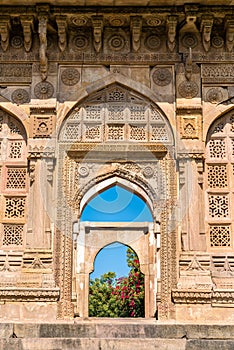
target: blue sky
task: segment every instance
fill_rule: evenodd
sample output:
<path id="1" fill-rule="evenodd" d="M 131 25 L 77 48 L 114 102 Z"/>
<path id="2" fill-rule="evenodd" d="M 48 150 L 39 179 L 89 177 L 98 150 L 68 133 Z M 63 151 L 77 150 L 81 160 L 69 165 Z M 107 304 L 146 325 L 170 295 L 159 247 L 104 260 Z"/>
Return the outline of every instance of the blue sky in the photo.
<path id="1" fill-rule="evenodd" d="M 150 210 L 143 200 L 135 194 L 117 185 L 115 185 L 94 197 L 84 209 L 81 217 L 81 221 L 87 221 L 110 222 L 114 221 L 125 222 L 129 222 L 152 221 L 152 216 Z M 95 270 L 90 276 L 93 278 L 98 277 L 102 274 L 109 271 L 116 272 L 118 278 L 128 274 L 129 269 L 126 262 L 126 251 L 127 247 L 119 243 L 115 243 L 108 246 L 101 250 L 96 257 L 95 262 Z"/>

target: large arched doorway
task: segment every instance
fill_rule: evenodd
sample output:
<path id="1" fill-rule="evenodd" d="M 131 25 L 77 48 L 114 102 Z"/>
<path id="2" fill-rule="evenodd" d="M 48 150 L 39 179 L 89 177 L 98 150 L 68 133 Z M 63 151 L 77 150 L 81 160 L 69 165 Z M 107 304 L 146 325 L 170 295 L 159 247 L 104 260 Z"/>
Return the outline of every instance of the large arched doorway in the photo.
<path id="1" fill-rule="evenodd" d="M 147 306 L 145 312 L 146 317 L 153 317 L 156 310 L 156 293 L 161 306 L 162 317 L 167 318 L 170 312 L 171 289 L 176 283 L 176 235 L 172 212 L 173 207 L 176 201 L 175 166 L 173 157 L 174 137 L 167 119 L 160 109 L 151 101 L 141 95 L 118 84 L 113 84 L 91 95 L 69 113 L 60 130 L 58 149 L 58 200 L 57 223 L 57 255 L 62 271 L 58 271 L 58 277 L 61 293 L 59 308 L 59 316 L 72 315 L 74 304 L 77 316 L 84 317 L 88 316 L 88 277 L 93 268 L 93 262 L 97 253 L 102 247 L 115 241 L 129 245 L 129 231 L 134 238 L 131 246 L 138 255 L 141 261 L 142 271 L 145 275 L 146 299 Z M 81 221 L 81 215 L 88 202 L 97 194 L 117 184 L 138 195 L 149 206 L 154 222 L 97 222 Z M 72 275 L 69 266 L 73 268 Z M 168 249 L 170 253 L 168 260 Z M 71 290 L 71 279 L 73 282 Z M 160 278 L 162 274 L 162 284 Z"/>
<path id="2" fill-rule="evenodd" d="M 140 224 L 144 223 L 146 227 L 149 227 L 149 223 L 153 223 L 153 218 L 150 209 L 143 199 L 142 199 L 136 194 L 128 189 L 118 185 L 113 185 L 95 196 L 88 202 L 83 211 L 81 217 L 81 222 L 89 224 L 89 222 L 96 223 L 108 223 L 113 224 L 113 228 L 121 232 L 123 243 L 119 238 L 119 244 L 125 244 L 128 240 L 128 248 L 132 248 L 132 246 L 137 246 L 137 243 L 133 241 L 139 238 L 130 230 L 126 228 L 121 229 L 121 225 L 133 223 Z M 101 247 L 94 259 L 93 264 L 93 271 L 95 267 L 94 261 L 96 261 L 98 256 L 103 249 L 110 253 L 114 251 L 113 245 L 114 241 L 106 246 L 104 245 L 105 239 L 97 234 L 94 244 Z M 124 258 L 119 253 L 119 257 L 115 264 L 110 265 L 112 258 L 112 254 L 109 254 L 109 260 L 103 254 L 102 266 L 103 264 L 105 274 L 113 270 L 108 270 L 111 266 L 114 271 Z M 140 259 L 134 250 L 133 251 L 139 260 L 139 273 L 141 273 L 141 265 L 148 260 L 150 259 L 156 270 L 156 257 L 154 253 L 152 257 L 147 257 L 147 255 L 151 253 L 147 250 L 141 252 Z M 131 315 L 131 313 L 126 311 L 117 313 L 114 315 L 122 315 L 126 314 Z M 144 309 L 148 312 L 148 306 L 146 302 Z M 106 313 L 98 311 L 97 314 L 103 315 Z M 125 282 L 128 282 L 127 275 L 125 275 Z M 111 313 L 107 312 L 107 316 L 111 315 Z M 147 265 L 144 270 L 149 269 Z M 145 232 L 146 236 L 150 232 Z M 121 305 L 125 308 L 126 308 L 126 305 Z M 87 245 L 85 249 L 89 249 Z M 141 250 L 139 246 L 137 250 Z M 144 260 L 141 262 L 142 256 Z M 145 301 L 148 301 L 146 297 Z"/>
<path id="3" fill-rule="evenodd" d="M 157 287 L 157 262 L 156 241 L 153 230 L 153 218 L 147 205 L 139 196 L 131 192 L 131 183 L 128 183 L 129 190 L 123 188 L 119 186 L 112 186 L 103 191 L 103 196 L 96 194 L 87 204 L 82 213 L 81 217 L 79 233 L 75 236 L 76 244 L 76 253 L 74 257 L 76 267 L 75 269 L 77 301 L 77 312 L 80 317 L 88 317 L 88 309 L 89 275 L 94 269 L 94 262 L 97 255 L 102 248 L 114 242 L 119 242 L 130 247 L 135 251 L 139 258 L 141 271 L 145 276 L 145 317 L 153 317 L 156 310 L 156 302 L 155 295 Z M 117 197 L 113 200 L 107 200 L 107 198 L 113 195 L 115 189 Z M 149 221 L 141 221 L 142 217 L 147 218 Z M 81 220 L 87 218 L 91 219 L 88 221 Z M 144 203 L 145 209 L 140 205 Z M 134 208 L 137 204 L 138 208 Z"/>

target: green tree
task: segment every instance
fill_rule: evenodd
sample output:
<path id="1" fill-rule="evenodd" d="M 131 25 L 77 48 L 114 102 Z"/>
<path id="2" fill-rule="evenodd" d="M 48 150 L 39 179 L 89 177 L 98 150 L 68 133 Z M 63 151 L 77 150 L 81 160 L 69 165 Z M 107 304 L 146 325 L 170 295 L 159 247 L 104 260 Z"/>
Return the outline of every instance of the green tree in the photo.
<path id="1" fill-rule="evenodd" d="M 118 313 L 115 294 L 114 296 L 113 292 L 114 288 L 113 284 L 116 278 L 116 274 L 113 272 L 108 272 L 103 275 L 99 278 L 95 278 L 95 280 L 90 279 L 89 296 L 89 317 L 118 317 Z"/>
<path id="2" fill-rule="evenodd" d="M 127 262 L 130 269 L 128 276 L 119 278 L 117 280 L 115 273 L 109 272 L 94 280 L 90 279 L 89 309 L 89 315 L 96 317 L 144 317 L 144 276 L 140 271 L 140 264 L 136 253 L 131 248 L 127 248 Z"/>

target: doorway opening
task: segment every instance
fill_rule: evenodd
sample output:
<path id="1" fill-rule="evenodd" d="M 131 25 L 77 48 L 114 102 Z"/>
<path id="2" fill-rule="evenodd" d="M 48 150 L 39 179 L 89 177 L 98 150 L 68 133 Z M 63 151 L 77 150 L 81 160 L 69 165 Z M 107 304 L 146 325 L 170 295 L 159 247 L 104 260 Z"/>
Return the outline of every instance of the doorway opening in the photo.
<path id="1" fill-rule="evenodd" d="M 108 245 L 99 251 L 95 259 L 94 270 L 90 275 L 89 292 L 89 316 L 94 317 L 145 317 L 145 309 L 144 305 L 145 301 L 144 275 L 140 270 L 140 264 L 139 259 L 135 251 L 129 247 L 118 242 L 115 242 Z"/>

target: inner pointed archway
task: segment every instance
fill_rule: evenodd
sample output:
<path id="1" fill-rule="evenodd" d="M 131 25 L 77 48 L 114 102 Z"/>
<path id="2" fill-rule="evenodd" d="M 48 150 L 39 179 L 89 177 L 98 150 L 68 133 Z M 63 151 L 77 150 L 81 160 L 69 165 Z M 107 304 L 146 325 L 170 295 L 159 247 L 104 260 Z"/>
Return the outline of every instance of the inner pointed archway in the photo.
<path id="1" fill-rule="evenodd" d="M 141 199 L 138 195 L 131 191 L 119 185 L 114 185 L 104 190 L 100 193 L 93 197 L 87 204 L 84 208 L 81 217 L 81 221 L 113 222 L 152 222 L 153 218 L 149 207 L 142 198 Z"/>
<path id="2" fill-rule="evenodd" d="M 127 246 L 119 242 L 114 242 L 102 248 L 95 257 L 94 272 L 90 274 L 89 297 L 89 317 L 144 317 L 145 315 L 144 297 L 145 291 L 144 284 L 144 275 L 140 270 L 140 265 L 138 257 L 134 250 Z"/>

